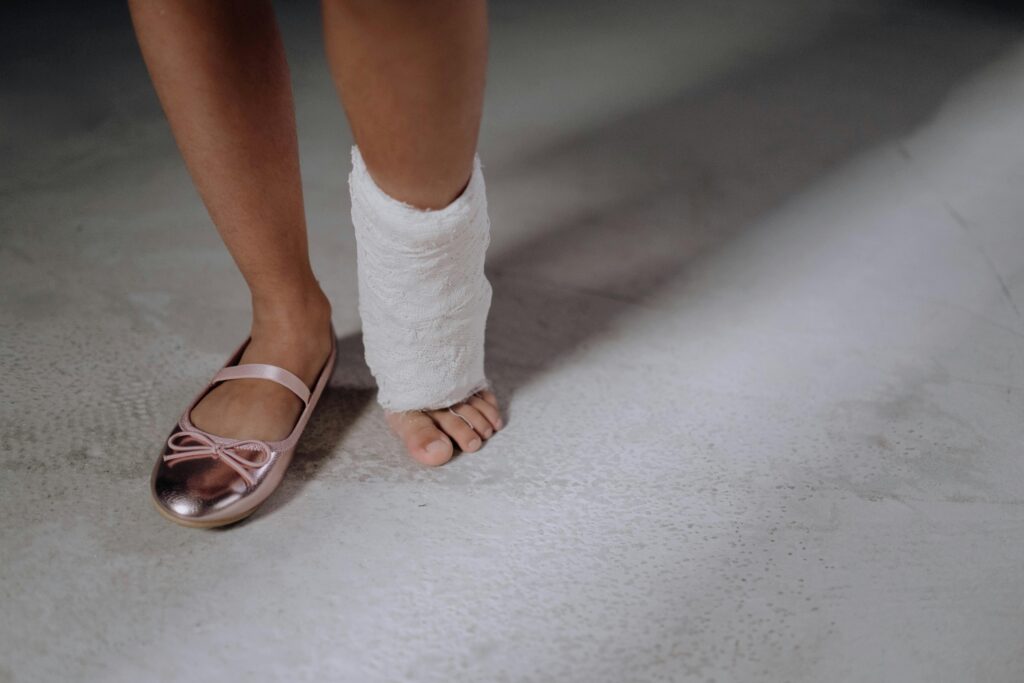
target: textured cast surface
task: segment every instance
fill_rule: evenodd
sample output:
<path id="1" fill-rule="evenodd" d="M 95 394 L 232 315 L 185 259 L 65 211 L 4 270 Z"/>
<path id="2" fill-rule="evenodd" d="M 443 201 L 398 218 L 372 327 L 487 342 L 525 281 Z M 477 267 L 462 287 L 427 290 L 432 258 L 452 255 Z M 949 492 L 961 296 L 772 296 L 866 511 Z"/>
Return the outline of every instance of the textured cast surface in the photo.
<path id="1" fill-rule="evenodd" d="M 366 362 L 378 385 L 377 401 L 386 409 L 394 411 L 443 408 L 454 404 L 488 385 L 484 370 L 485 328 L 493 291 L 483 271 L 490 234 L 485 183 L 479 156 L 475 156 L 469 184 L 458 198 L 442 210 L 420 210 L 390 197 L 372 180 L 358 146 L 352 145 L 349 181 L 352 219 L 357 246 L 358 295 Z"/>
<path id="2" fill-rule="evenodd" d="M 250 521 L 228 530 L 201 533 L 162 520 L 146 497 L 150 469 L 179 412 L 248 332 L 248 295 L 191 186 L 136 52 L 123 3 L 66 3 L 33 22 L 24 8 L 1 22 L 0 83 L 0 682 L 611 683 L 1018 683 L 1024 679 L 1024 229 L 1024 50 L 1017 15 L 983 13 L 986 3 L 826 0 L 709 0 L 578 3 L 501 0 L 492 3 L 492 49 L 482 144 L 492 228 L 486 271 L 494 289 L 486 342 L 488 376 L 506 408 L 506 427 L 481 449 L 432 470 L 414 463 L 389 433 L 363 359 L 357 308 L 356 249 L 345 188 L 350 144 L 323 59 L 316 3 L 279 3 L 294 74 L 314 269 L 333 301 L 340 347 L 337 368 L 282 487 Z"/>

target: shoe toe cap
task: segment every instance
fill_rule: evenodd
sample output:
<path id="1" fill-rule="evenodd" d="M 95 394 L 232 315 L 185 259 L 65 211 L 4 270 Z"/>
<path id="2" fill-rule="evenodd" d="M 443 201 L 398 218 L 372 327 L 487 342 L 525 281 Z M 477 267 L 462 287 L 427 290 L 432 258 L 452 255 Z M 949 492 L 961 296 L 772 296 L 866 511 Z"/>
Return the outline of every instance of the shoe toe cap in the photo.
<path id="1" fill-rule="evenodd" d="M 186 524 L 209 525 L 238 515 L 240 506 L 247 493 L 247 485 L 235 471 L 212 458 L 173 463 L 158 462 L 152 477 L 152 496 L 160 511 L 174 520 Z"/>

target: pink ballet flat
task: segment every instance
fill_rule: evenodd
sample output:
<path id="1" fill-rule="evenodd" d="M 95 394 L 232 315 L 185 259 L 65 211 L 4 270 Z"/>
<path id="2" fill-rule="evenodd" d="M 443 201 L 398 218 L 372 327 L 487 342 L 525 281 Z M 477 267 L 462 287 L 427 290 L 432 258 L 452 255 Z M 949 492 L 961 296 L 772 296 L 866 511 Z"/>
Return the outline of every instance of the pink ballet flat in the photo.
<path id="1" fill-rule="evenodd" d="M 336 341 L 333 326 L 331 332 L 331 351 L 311 391 L 301 379 L 285 369 L 269 364 L 237 364 L 251 339 L 246 339 L 222 368 L 188 406 L 167 440 L 151 475 L 151 494 L 157 509 L 167 519 L 188 527 L 208 528 L 234 523 L 252 514 L 280 484 L 293 456 L 300 437 L 332 373 L 336 357 Z M 304 402 L 304 410 L 287 438 L 277 441 L 232 439 L 215 435 L 198 428 L 190 420 L 192 409 L 217 383 L 235 379 L 266 379 L 285 386 Z"/>

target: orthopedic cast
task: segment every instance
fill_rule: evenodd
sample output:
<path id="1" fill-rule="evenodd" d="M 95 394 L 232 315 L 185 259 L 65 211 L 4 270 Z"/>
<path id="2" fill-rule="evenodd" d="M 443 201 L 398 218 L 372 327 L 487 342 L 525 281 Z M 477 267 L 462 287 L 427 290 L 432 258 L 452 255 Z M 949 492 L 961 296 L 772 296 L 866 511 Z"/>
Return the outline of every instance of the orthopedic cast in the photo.
<path id="1" fill-rule="evenodd" d="M 378 402 L 389 411 L 447 408 L 490 384 L 484 373 L 484 336 L 492 289 L 484 274 L 485 254 L 490 238 L 485 186 L 478 154 L 474 156 L 472 175 L 464 192 L 449 205 L 439 210 L 421 210 L 386 194 L 371 178 L 358 147 L 353 145 L 349 184 L 357 248 L 358 293 L 366 361 L 378 385 Z"/>

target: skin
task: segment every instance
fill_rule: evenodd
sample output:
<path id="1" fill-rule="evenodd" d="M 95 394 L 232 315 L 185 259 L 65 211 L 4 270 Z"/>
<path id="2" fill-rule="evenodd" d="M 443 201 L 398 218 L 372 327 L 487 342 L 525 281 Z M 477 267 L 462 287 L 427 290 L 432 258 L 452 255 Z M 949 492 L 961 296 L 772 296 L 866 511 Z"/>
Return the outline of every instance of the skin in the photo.
<path id="1" fill-rule="evenodd" d="M 178 147 L 213 222 L 249 287 L 252 303 L 252 340 L 240 362 L 283 366 L 312 386 L 329 354 L 331 307 L 310 267 L 291 84 L 280 34 L 269 2 L 257 0 L 129 0 L 129 8 L 142 53 Z M 488 42 L 486 0 L 324 0 L 322 8 L 327 56 L 352 132 L 374 180 L 389 195 L 422 209 L 441 209 L 459 196 L 469 181 L 481 118 Z M 225 437 L 273 440 L 287 436 L 301 412 L 302 404 L 288 389 L 264 380 L 235 380 L 218 385 L 194 408 L 191 417 L 198 427 Z M 438 466 L 453 457 L 453 441 L 463 451 L 474 451 L 502 425 L 497 398 L 486 389 L 453 406 L 452 410 L 386 412 L 387 423 L 417 461 Z"/>

